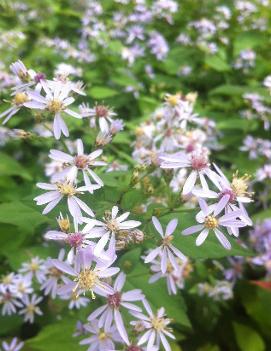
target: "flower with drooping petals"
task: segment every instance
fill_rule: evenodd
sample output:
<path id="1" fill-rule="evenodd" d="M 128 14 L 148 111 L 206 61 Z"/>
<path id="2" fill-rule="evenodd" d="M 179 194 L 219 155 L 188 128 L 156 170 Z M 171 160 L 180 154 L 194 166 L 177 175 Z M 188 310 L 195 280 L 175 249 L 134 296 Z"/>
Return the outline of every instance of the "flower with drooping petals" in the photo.
<path id="1" fill-rule="evenodd" d="M 152 218 L 152 222 L 155 228 L 162 238 L 162 242 L 160 246 L 150 251 L 150 252 L 145 258 L 144 262 L 147 263 L 151 262 L 159 255 L 161 258 L 161 270 L 164 275 L 167 269 L 168 260 L 176 270 L 179 268 L 177 261 L 177 257 L 183 261 L 187 259 L 185 255 L 181 253 L 182 252 L 172 245 L 173 235 L 178 223 L 178 219 L 172 219 L 167 225 L 165 233 L 164 232 L 160 222 L 157 218 L 153 216 Z"/>

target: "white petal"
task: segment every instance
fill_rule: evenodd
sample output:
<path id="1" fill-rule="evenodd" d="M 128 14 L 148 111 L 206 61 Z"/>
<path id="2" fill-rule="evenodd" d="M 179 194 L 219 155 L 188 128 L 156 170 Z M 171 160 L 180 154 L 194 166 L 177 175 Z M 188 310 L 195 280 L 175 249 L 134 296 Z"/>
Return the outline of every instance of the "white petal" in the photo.
<path id="1" fill-rule="evenodd" d="M 203 243 L 206 239 L 209 233 L 209 231 L 207 228 L 203 230 L 199 235 L 196 240 L 196 245 L 199 246 L 203 244 Z"/>

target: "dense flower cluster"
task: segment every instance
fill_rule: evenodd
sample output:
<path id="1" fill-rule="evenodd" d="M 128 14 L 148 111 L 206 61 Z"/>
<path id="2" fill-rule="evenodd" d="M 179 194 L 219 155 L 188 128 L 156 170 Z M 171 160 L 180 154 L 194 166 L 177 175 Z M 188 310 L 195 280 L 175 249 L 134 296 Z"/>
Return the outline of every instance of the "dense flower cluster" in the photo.
<path id="1" fill-rule="evenodd" d="M 11 64 L 9 73 L 0 61 L 0 88 L 7 97 L 1 106 L 0 147 L 14 143 L 16 150 L 6 170 L 3 165 L 3 176 L 31 178 L 29 174 L 20 168 L 15 172 L 17 158 L 30 165 L 20 141 L 33 144 L 35 163 L 39 169 L 32 178 L 36 184 L 30 197 L 28 187 L 25 201 L 37 219 L 39 253 L 25 252 L 29 259 L 17 265 L 4 261 L 0 284 L 0 313 L 4 319 L 16 315 L 35 332 L 35 325 L 46 316 L 48 308 L 52 310 L 56 321 L 68 316 L 78 319 L 73 336 L 89 351 L 171 351 L 183 336 L 178 330 L 174 302 L 181 304 L 183 290 L 189 295 L 191 310 L 195 296 L 203 303 L 203 319 L 209 312 L 209 302 L 217 309 L 233 298 L 237 284 L 242 280 L 270 289 L 271 269 L 271 221 L 265 218 L 269 212 L 254 217 L 253 209 L 268 209 L 270 205 L 271 175 L 271 142 L 268 138 L 271 110 L 271 77 L 264 67 L 260 71 L 261 57 L 258 41 L 268 33 L 267 0 L 234 0 L 230 6 L 214 2 L 205 12 L 193 10 L 199 4 L 183 4 L 175 0 L 113 0 L 109 3 L 82 0 L 62 14 L 79 26 L 70 38 L 50 34 L 53 28 L 46 28 L 35 40 L 42 53 L 48 51 L 56 59 L 51 74 L 42 57 L 36 63 L 41 71 L 30 68 L 31 60 L 26 57 Z M 22 48 L 29 35 L 15 29 L 0 34 L 0 51 Z M 30 10 L 31 5 L 14 2 L 9 8 L 18 13 L 18 23 L 23 26 L 44 17 L 42 13 Z M 25 343 L 15 338 L 2 342 L 1 351 L 20 351 Z M 12 193 L 7 200 L 20 198 L 10 181 Z M 260 88 L 252 76 L 257 70 L 260 77 Z M 17 229 L 17 222 L 7 221 L 7 226 Z M 234 164 L 233 153 L 239 151 L 241 156 Z M 160 297 L 159 288 L 171 303 Z M 48 14 L 59 12 L 57 4 Z M 125 125 L 117 114 L 127 117 Z M 244 256 L 229 257 L 234 252 Z M 251 34 L 251 46 L 246 42 Z M 131 143 L 131 131 L 136 131 Z M 226 112 L 230 120 L 225 122 Z"/>

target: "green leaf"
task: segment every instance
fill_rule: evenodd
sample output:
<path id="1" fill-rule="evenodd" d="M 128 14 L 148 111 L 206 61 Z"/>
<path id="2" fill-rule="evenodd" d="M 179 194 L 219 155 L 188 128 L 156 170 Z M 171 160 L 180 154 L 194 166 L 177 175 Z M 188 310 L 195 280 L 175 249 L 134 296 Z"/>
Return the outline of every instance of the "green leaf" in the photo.
<path id="1" fill-rule="evenodd" d="M 76 320 L 70 318 L 66 318 L 66 320 L 62 320 L 61 322 L 45 326 L 37 336 L 26 341 L 25 345 L 31 348 L 32 351 L 40 350 L 41 351 L 57 351 L 61 350 L 74 351 L 78 351 L 80 347 L 78 339 L 72 336 L 74 332 L 76 324 Z"/>
<path id="2" fill-rule="evenodd" d="M 31 180 L 32 176 L 26 171 L 24 167 L 22 167 L 20 163 L 13 158 L 4 153 L 0 152 L 0 160 L 1 158 L 0 167 L 0 175 L 2 176 L 6 175 L 13 176 L 19 176 L 27 180 Z"/>
<path id="3" fill-rule="evenodd" d="M 36 210 L 18 201 L 13 202 L 0 204 L 0 223 L 12 224 L 21 228 L 29 233 L 33 233 L 34 229 L 38 226 L 44 223 L 48 222 L 48 218 Z"/>
<path id="4" fill-rule="evenodd" d="M 264 351 L 265 349 L 265 345 L 263 340 L 259 333 L 250 327 L 247 326 L 236 322 L 233 322 L 233 326 L 237 343 L 241 351 Z"/>
<path id="5" fill-rule="evenodd" d="M 230 66 L 228 64 L 225 60 L 225 59 L 220 56 L 216 55 L 209 55 L 211 56 L 207 56 L 205 60 L 205 64 L 210 67 L 219 72 L 225 72 L 230 70 Z"/>
<path id="6" fill-rule="evenodd" d="M 270 317 L 271 313 L 271 292 L 263 289 L 259 287 L 247 283 L 243 283 L 239 288 L 240 300 L 245 308 L 247 313 L 253 320 L 257 322 L 262 331 L 269 340 L 271 340 L 270 329 L 271 331 L 271 321 Z"/>
<path id="7" fill-rule="evenodd" d="M 95 99 L 103 99 L 112 97 L 120 93 L 110 88 L 105 87 L 101 87 L 97 86 L 95 87 L 91 87 L 93 88 L 89 89 L 89 94 Z"/>

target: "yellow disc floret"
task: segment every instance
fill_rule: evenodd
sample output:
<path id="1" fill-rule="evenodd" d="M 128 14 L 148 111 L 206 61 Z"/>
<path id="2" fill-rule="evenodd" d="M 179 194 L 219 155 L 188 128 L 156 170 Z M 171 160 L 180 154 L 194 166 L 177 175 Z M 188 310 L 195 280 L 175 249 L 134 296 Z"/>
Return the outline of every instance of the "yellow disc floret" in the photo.
<path id="1" fill-rule="evenodd" d="M 233 176 L 231 185 L 232 189 L 236 196 L 250 196 L 253 194 L 249 192 L 248 193 L 248 188 L 250 176 L 247 174 L 241 177 L 238 177 L 238 172 L 236 172 Z"/>
<path id="2" fill-rule="evenodd" d="M 167 103 L 173 107 L 175 107 L 177 105 L 181 98 L 181 94 L 180 93 L 176 93 L 178 94 L 172 95 L 170 94 L 166 95 L 165 100 Z"/>
<path id="3" fill-rule="evenodd" d="M 49 112 L 56 113 L 62 111 L 64 107 L 63 102 L 57 99 L 54 99 L 50 101 L 49 102 L 47 106 L 48 111 L 49 109 Z"/>
<path id="4" fill-rule="evenodd" d="M 66 183 L 57 183 L 57 187 L 59 192 L 63 195 L 68 196 L 72 196 L 76 194 L 76 188 L 73 186 L 74 185 L 68 182 L 64 182 Z"/>
<path id="5" fill-rule="evenodd" d="M 97 273 L 89 268 L 86 268 L 80 272 L 78 276 L 75 280 L 77 283 L 76 287 L 74 291 L 75 292 L 79 290 L 88 291 L 90 291 L 92 296 L 92 299 L 95 299 L 95 296 L 93 292 L 94 287 L 99 283 L 99 279 Z"/>
<path id="6" fill-rule="evenodd" d="M 13 101 L 15 105 L 19 106 L 20 105 L 21 105 L 29 100 L 28 95 L 23 92 L 18 92 L 14 97 Z"/>
<path id="7" fill-rule="evenodd" d="M 209 229 L 213 229 L 217 227 L 218 225 L 218 220 L 213 216 L 206 216 L 204 222 L 204 226 Z"/>

